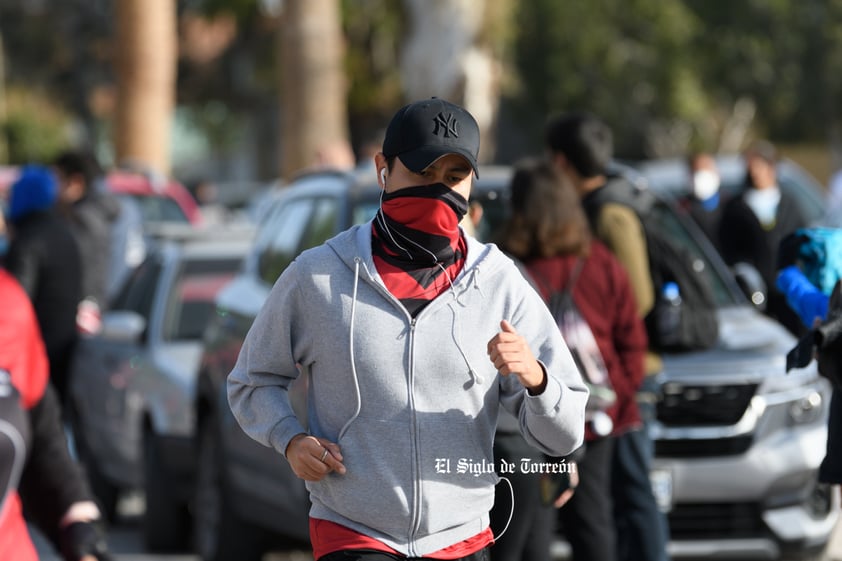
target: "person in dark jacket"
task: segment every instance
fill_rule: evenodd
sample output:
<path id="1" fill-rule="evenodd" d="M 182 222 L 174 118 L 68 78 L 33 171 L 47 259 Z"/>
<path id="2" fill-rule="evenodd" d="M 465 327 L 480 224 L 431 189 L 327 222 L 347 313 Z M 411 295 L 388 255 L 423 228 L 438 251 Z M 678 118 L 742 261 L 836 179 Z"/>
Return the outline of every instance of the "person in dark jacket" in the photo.
<path id="1" fill-rule="evenodd" d="M 612 201 L 598 203 L 602 190 L 624 190 L 628 182 L 622 177 L 610 174 L 609 165 L 613 156 L 613 134 L 609 126 L 595 115 L 584 113 L 561 114 L 550 120 L 545 132 L 545 142 L 554 167 L 572 182 L 588 218 L 593 235 L 606 246 L 624 267 L 631 284 L 638 315 L 643 320 L 655 305 L 654 283 L 649 265 L 647 240 L 641 219 L 630 205 Z M 643 425 L 640 429 L 630 429 L 616 436 L 613 458 L 614 514 L 617 531 L 617 558 L 623 561 L 668 561 L 667 546 L 669 535 L 668 519 L 658 507 L 649 474 L 654 453 L 654 443 L 647 428 L 655 421 L 655 404 L 660 390 L 656 377 L 663 369 L 662 359 L 655 349 L 651 348 L 645 354 L 645 376 L 637 391 L 637 402 Z"/>
<path id="2" fill-rule="evenodd" d="M 56 211 L 57 183 L 50 170 L 39 166 L 25 166 L 17 182 L 12 185 L 7 217 L 12 236 L 8 255 L 5 262 L 6 268 L 20 283 L 32 301 L 46 347 L 50 366 L 50 378 L 63 403 L 66 396 L 67 378 L 77 339 L 76 318 L 77 308 L 81 298 L 81 262 L 78 246 L 67 224 Z"/>
<path id="3" fill-rule="evenodd" d="M 801 334 L 804 330 L 796 315 L 787 305 L 784 297 L 776 287 L 776 258 L 778 247 L 785 236 L 808 224 L 799 203 L 778 186 L 776 169 L 778 157 L 775 147 L 768 142 L 760 141 L 750 146 L 744 155 L 747 171 L 745 188 L 741 194 L 731 199 L 724 208 L 719 231 L 719 239 L 722 256 L 727 264 L 732 265 L 742 262 L 753 265 L 759 272 L 767 287 L 768 301 L 765 312 L 795 334 Z"/>
<path id="4" fill-rule="evenodd" d="M 54 162 L 59 187 L 58 206 L 70 226 L 80 251 L 82 266 L 82 301 L 77 321 L 84 332 L 98 332 L 100 315 L 107 307 L 110 266 L 114 225 L 120 214 L 121 206 L 118 199 L 101 187 L 103 173 L 94 155 L 79 151 L 69 151 L 61 154 Z"/>
<path id="5" fill-rule="evenodd" d="M 106 561 L 109 557 L 102 528 L 98 521 L 101 517 L 80 468 L 70 457 L 60 419 L 60 406 L 49 383 L 47 358 L 34 311 L 27 295 L 16 280 L 5 271 L 0 270 L 0 365 L 0 560 L 36 561 L 38 557 L 22 514 L 25 510 L 58 548 L 66 561 Z"/>
<path id="6" fill-rule="evenodd" d="M 702 152 L 698 152 L 693 154 L 687 159 L 690 183 L 690 193 L 679 200 L 679 207 L 686 211 L 715 247 L 719 250 L 719 230 L 725 202 L 720 187 L 720 178 L 715 159 L 712 155 Z"/>
<path id="7" fill-rule="evenodd" d="M 826 453 L 819 468 L 818 482 L 837 485 L 842 484 L 842 360 L 842 281 L 837 281 L 830 296 L 811 282 L 796 263 L 797 248 L 799 244 L 798 236 L 792 234 L 786 237 L 779 248 L 777 264 L 778 268 L 777 287 L 784 296 L 788 304 L 809 331 L 787 357 L 787 369 L 794 367 L 804 367 L 816 357 L 819 373 L 832 383 L 832 391 L 829 409 Z"/>
<path id="8" fill-rule="evenodd" d="M 617 399 L 605 412 L 611 420 L 610 432 L 602 435 L 592 423 L 587 426 L 584 453 L 578 463 L 578 485 L 571 499 L 561 510 L 565 535 L 571 544 L 574 560 L 616 559 L 616 536 L 613 518 L 614 502 L 612 498 L 612 455 L 616 436 L 642 426 L 635 395 L 643 379 L 647 338 L 643 320 L 639 317 L 629 277 L 622 265 L 603 243 L 592 238 L 587 219 L 571 182 L 545 162 L 527 162 L 518 167 L 512 180 L 511 191 L 512 214 L 504 229 L 501 246 L 522 262 L 545 300 L 573 282 L 572 291 L 573 300 L 593 333 Z M 497 548 L 505 546 L 508 535 L 504 535 L 492 550 L 493 558 Z M 499 559 L 538 559 L 542 557 L 521 557 L 518 553 Z M 513 525 L 540 524 L 528 519 L 512 521 Z M 541 505 L 533 505 L 534 512 L 540 512 Z M 529 509 L 530 505 L 521 504 L 521 508 Z M 525 535 L 515 530 L 514 535 Z"/>

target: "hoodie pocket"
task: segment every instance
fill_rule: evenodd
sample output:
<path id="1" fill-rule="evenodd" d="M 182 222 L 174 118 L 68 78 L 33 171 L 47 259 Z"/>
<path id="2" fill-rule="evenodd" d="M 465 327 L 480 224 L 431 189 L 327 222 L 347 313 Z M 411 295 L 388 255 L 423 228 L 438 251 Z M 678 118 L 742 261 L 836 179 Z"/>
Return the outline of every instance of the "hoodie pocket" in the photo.
<path id="1" fill-rule="evenodd" d="M 355 522 L 394 536 L 407 536 L 411 523 L 410 517 L 414 475 L 408 422 L 371 419 L 360 416 L 352 423 L 339 443 L 347 472 L 343 475 L 332 473 L 321 481 L 307 483 L 313 498 L 338 514 Z"/>
<path id="2" fill-rule="evenodd" d="M 425 534 L 433 533 L 477 520 L 489 512 L 494 500 L 494 487 L 498 482 L 492 448 L 493 437 L 485 431 L 481 422 L 473 420 L 457 421 L 450 418 L 420 418 L 419 423 L 419 440 L 421 483 L 421 501 L 422 515 L 419 530 Z"/>

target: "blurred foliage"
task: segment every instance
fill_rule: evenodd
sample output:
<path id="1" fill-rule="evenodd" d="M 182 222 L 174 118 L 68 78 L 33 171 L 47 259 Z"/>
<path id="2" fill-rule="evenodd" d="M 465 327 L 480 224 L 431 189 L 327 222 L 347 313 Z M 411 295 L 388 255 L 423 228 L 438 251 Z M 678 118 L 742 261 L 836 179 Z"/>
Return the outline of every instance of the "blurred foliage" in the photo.
<path id="1" fill-rule="evenodd" d="M 50 162 L 64 149 L 70 145 L 71 116 L 46 96 L 36 91 L 28 89 L 13 88 L 6 92 L 6 120 L 0 124 L 0 129 L 8 144 L 8 164 L 16 165 L 36 162 L 41 163 Z"/>
<path id="2" fill-rule="evenodd" d="M 532 117 L 573 110 L 587 110 L 603 116 L 615 129 L 618 153 L 642 157 L 659 151 L 665 134 L 677 151 L 690 146 L 716 149 L 719 135 L 739 99 L 752 100 L 758 109 L 752 132 L 782 141 L 826 139 L 829 123 L 836 123 L 842 71 L 842 0 L 751 0 L 729 3 L 700 0 L 595 0 L 585 3 L 560 3 L 553 0 L 534 0 L 520 4 L 515 55 L 523 82 L 515 98 L 516 109 Z"/>
<path id="3" fill-rule="evenodd" d="M 842 140 L 839 109 L 842 92 L 842 0 L 746 0 L 739 2 L 712 2 L 708 0 L 621 0 L 500 2 L 488 0 L 480 42 L 491 47 L 503 66 L 504 115 L 499 135 L 515 138 L 523 151 L 540 149 L 542 127 L 548 115 L 561 111 L 586 110 L 599 114 L 614 128 L 618 154 L 637 157 L 693 148 L 716 149 L 741 104 L 757 108 L 748 133 L 784 143 Z M 91 91 L 112 84 L 112 18 L 113 0 L 8 0 L 0 2 L 0 30 L 6 43 L 8 85 L 47 92 L 94 137 L 102 116 L 91 109 Z M 231 124 L 246 115 L 267 130 L 276 128 L 279 99 L 276 33 L 284 0 L 179 0 L 178 10 L 212 18 L 224 16 L 235 18 L 237 33 L 217 58 L 203 62 L 184 57 L 179 61 L 178 104 L 208 108 L 223 103 Z M 346 60 L 349 112 L 354 141 L 382 127 L 393 109 L 404 100 L 397 70 L 408 25 L 402 2 L 391 0 L 341 0 L 348 47 Z M 225 132 L 225 122 L 208 119 L 208 136 L 216 143 Z"/>

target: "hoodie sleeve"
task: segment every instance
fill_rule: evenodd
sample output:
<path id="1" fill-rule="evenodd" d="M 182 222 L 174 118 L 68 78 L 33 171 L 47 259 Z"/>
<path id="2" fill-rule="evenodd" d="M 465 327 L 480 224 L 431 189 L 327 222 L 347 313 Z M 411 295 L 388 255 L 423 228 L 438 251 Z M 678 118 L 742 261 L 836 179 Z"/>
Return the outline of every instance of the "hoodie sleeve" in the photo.
<path id="1" fill-rule="evenodd" d="M 518 289 L 524 295 L 511 321 L 516 330 L 527 340 L 534 355 L 548 376 L 545 390 L 539 395 L 531 396 L 515 377 L 500 377 L 502 406 L 519 419 L 521 432 L 528 443 L 551 456 L 565 456 L 581 446 L 584 438 L 584 417 L 588 391 L 552 316 L 541 298 L 527 282 L 521 279 L 523 287 Z"/>
<path id="2" fill-rule="evenodd" d="M 294 358 L 292 328 L 297 310 L 297 302 L 301 301 L 296 275 L 296 263 L 292 263 L 279 278 L 272 289 L 268 298 L 255 320 L 246 337 L 236 363 L 227 380 L 228 399 L 232 411 L 239 425 L 251 438 L 284 454 L 291 437 L 306 431 L 294 413 L 288 394 L 289 386 L 298 376 L 299 372 Z"/>

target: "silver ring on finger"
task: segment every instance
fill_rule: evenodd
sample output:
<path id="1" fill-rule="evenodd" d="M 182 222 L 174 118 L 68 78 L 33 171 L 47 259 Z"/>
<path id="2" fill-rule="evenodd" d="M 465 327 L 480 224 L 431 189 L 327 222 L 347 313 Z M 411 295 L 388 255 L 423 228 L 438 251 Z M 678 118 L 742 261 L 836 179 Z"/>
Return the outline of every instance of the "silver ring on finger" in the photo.
<path id="1" fill-rule="evenodd" d="M 324 463 L 326 458 L 328 454 L 329 453 L 327 449 L 325 448 L 320 459 L 320 461 Z"/>

